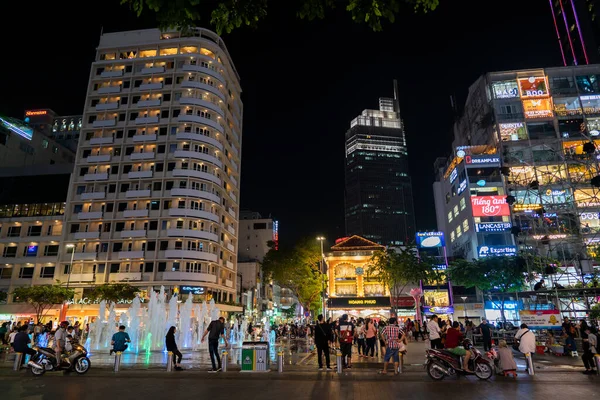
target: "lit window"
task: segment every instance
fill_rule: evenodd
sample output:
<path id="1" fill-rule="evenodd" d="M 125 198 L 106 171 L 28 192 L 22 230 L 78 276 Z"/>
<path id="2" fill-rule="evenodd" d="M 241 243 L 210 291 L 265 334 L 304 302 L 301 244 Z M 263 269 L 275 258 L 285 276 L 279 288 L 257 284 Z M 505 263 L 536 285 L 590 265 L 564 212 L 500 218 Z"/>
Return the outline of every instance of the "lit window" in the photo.
<path id="1" fill-rule="evenodd" d="M 466 202 L 465 198 L 462 198 L 460 201 L 460 209 L 461 211 L 465 209 L 466 207 Z"/>
<path id="2" fill-rule="evenodd" d="M 160 56 L 171 55 L 176 55 L 178 51 L 178 49 L 176 48 L 163 48 L 165 49 L 160 49 L 160 53 L 159 54 Z"/>
<path id="3" fill-rule="evenodd" d="M 454 215 L 455 217 L 458 216 L 459 212 L 458 205 L 455 205 L 454 208 Z"/>
<path id="4" fill-rule="evenodd" d="M 198 47 L 192 46 L 185 46 L 180 49 L 180 53 L 182 54 L 193 53 L 198 53 Z"/>
<path id="5" fill-rule="evenodd" d="M 453 218 L 452 216 L 452 212 L 450 211 L 448 214 L 448 222 L 452 222 Z"/>
<path id="6" fill-rule="evenodd" d="M 455 239 L 455 233 L 456 232 L 452 231 L 450 236 L 451 240 L 452 243 Z"/>
<path id="7" fill-rule="evenodd" d="M 462 230 L 460 225 L 458 226 L 457 226 L 456 230 L 456 234 L 457 238 L 461 236 L 462 234 Z"/>
<path id="8" fill-rule="evenodd" d="M 469 229 L 469 223 L 467 219 L 465 219 L 462 224 L 463 230 L 465 232 L 467 232 Z"/>
<path id="9" fill-rule="evenodd" d="M 155 57 L 157 53 L 158 52 L 154 49 L 150 49 L 152 50 L 141 50 L 139 54 L 139 57 Z"/>
<path id="10" fill-rule="evenodd" d="M 215 57 L 214 53 L 211 51 L 205 48 L 201 48 L 200 53 L 206 56 L 208 56 L 214 59 Z"/>

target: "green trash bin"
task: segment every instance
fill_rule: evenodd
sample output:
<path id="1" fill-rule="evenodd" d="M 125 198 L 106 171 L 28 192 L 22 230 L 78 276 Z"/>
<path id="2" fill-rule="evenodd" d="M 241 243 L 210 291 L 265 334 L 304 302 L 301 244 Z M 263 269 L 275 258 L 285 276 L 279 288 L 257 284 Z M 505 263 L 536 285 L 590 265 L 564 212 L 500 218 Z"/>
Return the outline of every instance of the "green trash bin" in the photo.
<path id="1" fill-rule="evenodd" d="M 268 342 L 243 342 L 241 358 L 241 372 L 266 372 L 270 370 L 269 347 Z"/>

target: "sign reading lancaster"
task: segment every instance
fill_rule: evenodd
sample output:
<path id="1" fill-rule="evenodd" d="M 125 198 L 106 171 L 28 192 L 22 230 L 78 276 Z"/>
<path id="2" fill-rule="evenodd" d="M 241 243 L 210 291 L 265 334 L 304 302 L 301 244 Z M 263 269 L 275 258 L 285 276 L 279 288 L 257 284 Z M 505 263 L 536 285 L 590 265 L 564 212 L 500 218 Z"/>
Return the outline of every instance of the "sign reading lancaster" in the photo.
<path id="1" fill-rule="evenodd" d="M 509 206 L 506 202 L 506 196 L 474 196 L 470 198 L 473 211 L 473 216 L 478 217 L 506 216 L 510 216 L 510 211 Z"/>

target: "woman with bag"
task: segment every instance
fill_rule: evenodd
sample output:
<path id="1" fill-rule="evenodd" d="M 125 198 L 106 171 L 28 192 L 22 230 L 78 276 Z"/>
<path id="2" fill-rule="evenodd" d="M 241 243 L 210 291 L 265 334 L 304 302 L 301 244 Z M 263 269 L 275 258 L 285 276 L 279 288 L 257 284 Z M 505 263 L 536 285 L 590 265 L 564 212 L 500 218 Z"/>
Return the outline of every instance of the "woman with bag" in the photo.
<path id="1" fill-rule="evenodd" d="M 368 356 L 370 351 L 370 357 L 374 359 L 376 341 L 377 339 L 377 331 L 375 327 L 374 322 L 370 318 L 366 318 L 366 328 L 365 332 L 366 344 L 366 351 L 363 355 Z"/>

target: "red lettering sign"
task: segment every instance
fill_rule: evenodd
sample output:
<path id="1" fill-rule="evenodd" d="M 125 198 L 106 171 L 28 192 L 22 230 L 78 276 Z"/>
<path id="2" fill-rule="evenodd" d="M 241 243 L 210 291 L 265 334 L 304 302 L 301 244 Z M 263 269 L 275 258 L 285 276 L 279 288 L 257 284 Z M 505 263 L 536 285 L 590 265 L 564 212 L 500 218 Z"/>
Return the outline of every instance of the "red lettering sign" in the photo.
<path id="1" fill-rule="evenodd" d="M 471 196 L 471 201 L 473 212 L 473 216 L 478 217 L 505 216 L 510 216 L 510 211 L 509 206 L 506 202 L 506 196 Z"/>

